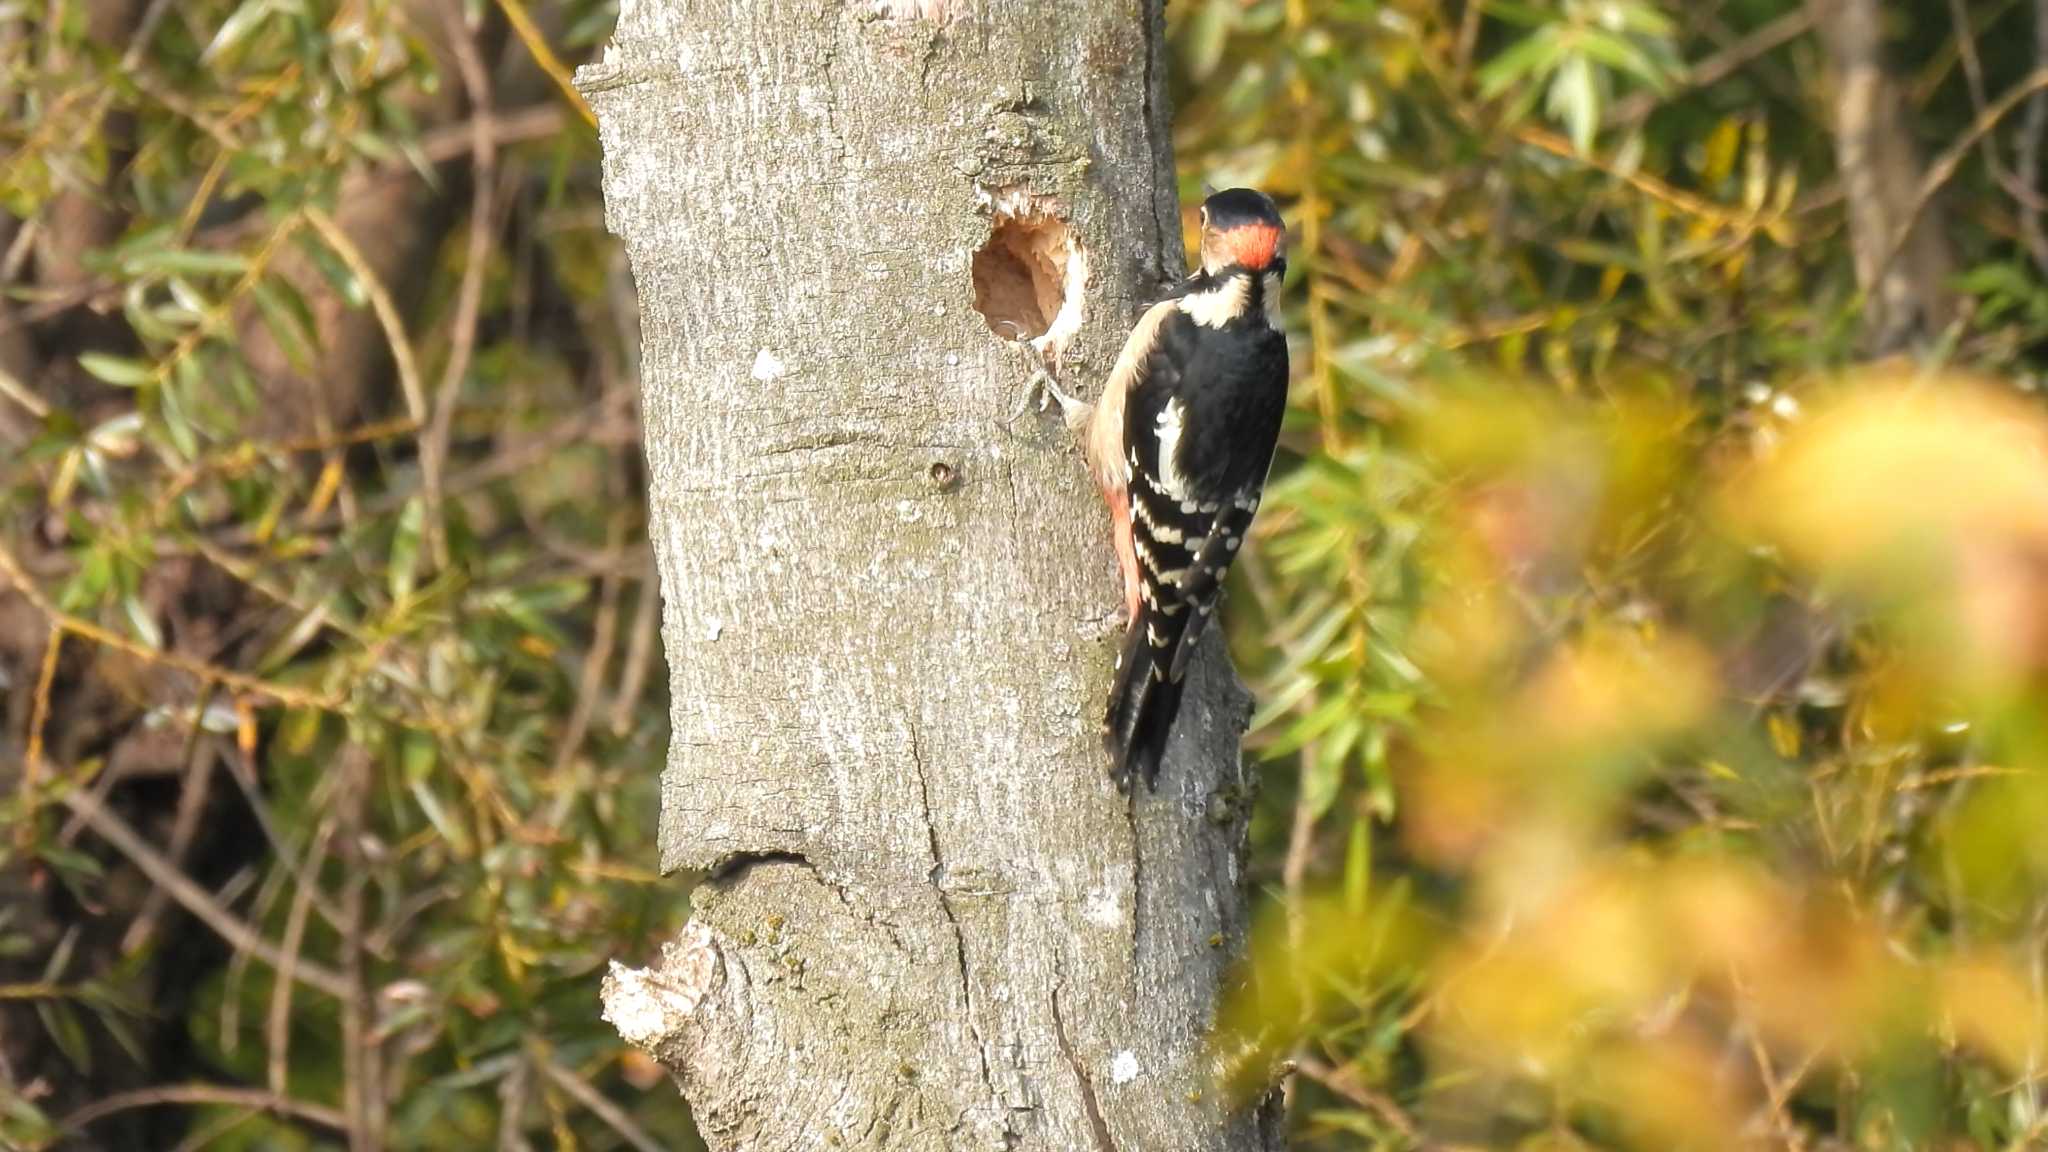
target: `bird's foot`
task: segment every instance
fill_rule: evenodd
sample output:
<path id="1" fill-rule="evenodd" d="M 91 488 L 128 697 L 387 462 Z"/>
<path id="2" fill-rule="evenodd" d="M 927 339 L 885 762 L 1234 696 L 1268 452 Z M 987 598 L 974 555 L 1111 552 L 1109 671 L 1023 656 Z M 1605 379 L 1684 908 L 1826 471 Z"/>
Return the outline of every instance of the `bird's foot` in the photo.
<path id="1" fill-rule="evenodd" d="M 1076 427 L 1085 420 L 1091 406 L 1064 392 L 1045 364 L 1042 354 L 1027 341 L 1022 339 L 1007 342 L 1008 347 L 1025 359 L 1030 378 L 1016 408 L 1002 423 L 1006 426 L 1014 424 L 1034 407 L 1042 413 L 1050 401 L 1057 401 L 1069 426 Z"/>

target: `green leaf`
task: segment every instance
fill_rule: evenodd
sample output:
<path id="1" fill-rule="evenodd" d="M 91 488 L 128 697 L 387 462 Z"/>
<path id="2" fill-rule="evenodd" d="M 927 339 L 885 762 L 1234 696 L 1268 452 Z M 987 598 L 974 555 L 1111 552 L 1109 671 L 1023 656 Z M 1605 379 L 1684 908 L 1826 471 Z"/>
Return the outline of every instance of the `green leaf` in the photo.
<path id="1" fill-rule="evenodd" d="M 1313 755 L 1304 758 L 1301 767 L 1302 804 L 1312 817 L 1319 818 L 1328 811 L 1341 790 L 1345 758 L 1342 754 L 1332 755 L 1329 746 L 1316 747 Z M 1331 705 L 1337 705 L 1337 718 L 1342 719 L 1346 711 L 1341 698 L 1326 703 L 1312 718 L 1329 710 Z"/>
<path id="2" fill-rule="evenodd" d="M 43 841 L 36 844 L 35 855 L 59 874 L 86 881 L 97 880 L 103 877 L 104 869 L 99 861 L 87 853 L 57 844 L 53 841 Z"/>
<path id="3" fill-rule="evenodd" d="M 1596 71 L 1587 56 L 1574 54 L 1564 60 L 1551 82 L 1546 101 L 1546 111 L 1565 125 L 1576 150 L 1582 154 L 1590 153 L 1599 128 L 1601 105 Z"/>
<path id="4" fill-rule="evenodd" d="M 34 1006 L 46 1030 L 68 1062 L 81 1074 L 90 1075 L 93 1067 L 91 1045 L 77 1011 L 70 1003 L 57 1000 L 37 1000 Z"/>
<path id="5" fill-rule="evenodd" d="M 1185 55 L 1188 75 L 1195 80 L 1203 80 L 1213 75 L 1223 58 L 1239 5 L 1232 0 L 1205 0 L 1195 9 L 1186 43 Z"/>
<path id="6" fill-rule="evenodd" d="M 137 387 L 150 383 L 154 378 L 153 368 L 146 362 L 107 354 L 87 352 L 79 355 L 78 363 L 87 373 L 104 382 L 120 387 Z"/>
<path id="7" fill-rule="evenodd" d="M 161 631 L 149 609 L 143 604 L 138 596 L 130 595 L 122 598 L 123 610 L 137 638 L 146 646 L 155 650 L 162 650 L 164 642 Z"/>
<path id="8" fill-rule="evenodd" d="M 307 333 L 311 331 L 310 321 L 302 319 L 299 309 L 292 306 L 290 296 L 270 281 L 258 281 L 250 291 L 258 306 L 258 312 L 267 332 L 295 371 L 306 374 L 312 370 L 312 356 Z"/>
<path id="9" fill-rule="evenodd" d="M 1350 755 L 1365 727 L 1364 721 L 1352 716 L 1348 716 L 1313 748 L 1312 763 L 1304 766 L 1304 803 L 1313 817 L 1319 819 L 1328 812 L 1341 792 Z"/>
<path id="10" fill-rule="evenodd" d="M 1353 819 L 1348 836 L 1344 868 L 1343 895 L 1346 911 L 1353 916 L 1361 916 L 1366 910 L 1371 878 L 1370 822 L 1363 818 Z"/>
<path id="11" fill-rule="evenodd" d="M 61 983 L 68 969 L 70 960 L 75 950 L 78 934 L 78 928 L 74 927 L 64 933 L 43 966 L 40 976 L 41 983 Z"/>
<path id="12" fill-rule="evenodd" d="M 1655 58 L 1630 39 L 1588 29 L 1576 38 L 1575 42 L 1588 58 L 1640 79 L 1654 92 L 1661 94 L 1669 90 L 1670 78 Z"/>
<path id="13" fill-rule="evenodd" d="M 1561 47 L 1559 39 L 1547 28 L 1522 39 L 1489 62 L 1477 72 L 1480 96 L 1484 99 L 1495 98 L 1517 84 L 1550 70 Z"/>
<path id="14" fill-rule="evenodd" d="M 247 271 L 249 264 L 246 256 L 232 251 L 183 248 L 163 248 L 158 250 L 133 255 L 124 263 L 136 273 L 212 276 L 239 275 Z"/>
<path id="15" fill-rule="evenodd" d="M 417 585 L 419 552 L 425 511 L 423 499 L 417 496 L 407 501 L 399 517 L 391 548 L 391 553 L 387 569 L 387 587 L 394 602 L 402 602 L 411 596 Z"/>
<path id="16" fill-rule="evenodd" d="M 225 20 L 200 56 L 201 64 L 210 64 L 220 56 L 230 51 L 250 35 L 263 20 L 272 14 L 273 9 L 268 0 L 248 0 Z"/>
<path id="17" fill-rule="evenodd" d="M 177 453 L 181 463 L 195 459 L 199 453 L 199 444 L 196 432 L 186 414 L 181 396 L 181 380 L 184 374 L 181 370 L 157 391 L 158 409 L 166 433 Z M 180 368 L 189 361 L 189 357 L 180 362 Z"/>

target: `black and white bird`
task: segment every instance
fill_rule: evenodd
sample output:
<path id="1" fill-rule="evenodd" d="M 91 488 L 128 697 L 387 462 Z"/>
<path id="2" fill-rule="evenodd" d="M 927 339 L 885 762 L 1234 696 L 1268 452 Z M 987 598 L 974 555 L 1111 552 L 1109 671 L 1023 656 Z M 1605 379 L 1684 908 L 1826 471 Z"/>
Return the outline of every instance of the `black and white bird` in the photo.
<path id="1" fill-rule="evenodd" d="M 1060 396 L 1071 424 L 1084 428 L 1085 456 L 1110 508 L 1130 622 L 1104 723 L 1104 744 L 1120 787 L 1139 776 L 1156 789 L 1157 774 L 1179 706 L 1192 653 L 1217 609 L 1221 586 L 1258 509 L 1282 422 L 1288 387 L 1288 348 L 1273 314 L 1285 268 L 1285 229 L 1273 201 L 1254 189 L 1231 189 L 1211 194 L 1202 207 L 1200 268 L 1174 295 L 1152 306 L 1133 329 L 1096 403 L 1089 407 Z"/>

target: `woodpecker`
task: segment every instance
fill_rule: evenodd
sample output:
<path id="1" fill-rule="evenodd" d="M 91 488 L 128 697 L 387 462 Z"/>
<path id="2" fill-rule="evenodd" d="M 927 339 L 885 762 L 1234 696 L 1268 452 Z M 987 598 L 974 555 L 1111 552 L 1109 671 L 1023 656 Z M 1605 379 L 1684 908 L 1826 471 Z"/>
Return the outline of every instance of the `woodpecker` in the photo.
<path id="1" fill-rule="evenodd" d="M 1288 389 L 1288 348 L 1273 313 L 1285 268 L 1285 230 L 1273 201 L 1258 191 L 1239 188 L 1213 193 L 1201 207 L 1200 268 L 1171 295 L 1152 306 L 1134 327 L 1095 404 L 1083 405 L 1046 384 L 1082 436 L 1087 463 L 1109 506 L 1129 623 L 1104 723 L 1104 743 L 1115 781 L 1126 789 L 1134 776 L 1156 789 L 1159 765 L 1180 704 L 1188 662 L 1217 607 L 1221 586 L 1257 512 L 1280 429 Z"/>

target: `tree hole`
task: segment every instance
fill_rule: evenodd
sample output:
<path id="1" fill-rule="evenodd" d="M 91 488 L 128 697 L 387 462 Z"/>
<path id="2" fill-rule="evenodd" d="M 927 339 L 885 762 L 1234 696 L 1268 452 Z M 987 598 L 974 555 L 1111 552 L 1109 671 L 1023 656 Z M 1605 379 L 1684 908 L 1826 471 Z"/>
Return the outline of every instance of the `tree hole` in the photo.
<path id="1" fill-rule="evenodd" d="M 1027 341 L 1054 358 L 1079 327 L 1085 275 L 1085 258 L 1065 222 L 1045 210 L 1027 196 L 1005 195 L 996 197 L 991 236 L 975 254 L 972 265 L 975 305 L 993 332 L 1004 339 Z"/>

